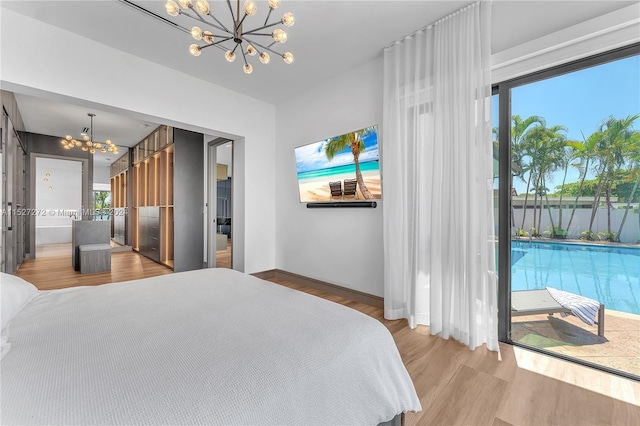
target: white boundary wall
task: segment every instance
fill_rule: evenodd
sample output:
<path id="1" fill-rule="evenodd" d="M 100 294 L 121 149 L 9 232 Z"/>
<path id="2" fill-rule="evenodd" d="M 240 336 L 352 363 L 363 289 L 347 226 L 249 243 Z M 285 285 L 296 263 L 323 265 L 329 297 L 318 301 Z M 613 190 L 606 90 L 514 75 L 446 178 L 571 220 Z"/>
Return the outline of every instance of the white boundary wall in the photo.
<path id="1" fill-rule="evenodd" d="M 624 243 L 633 244 L 640 243 L 640 221 L 637 204 L 635 207 L 635 213 L 632 206 L 628 213 L 620 237 L 620 242 Z M 568 231 L 567 238 L 576 239 L 582 237 L 581 233 L 588 230 L 591 216 L 591 209 L 580 208 L 576 209 L 574 217 L 571 223 L 571 227 Z M 597 211 L 593 227 L 593 233 L 607 232 L 607 209 L 601 206 Z M 536 221 L 542 211 L 542 219 L 539 231 L 542 235 L 550 236 L 547 234 L 543 234 L 545 230 L 551 231 L 551 225 L 548 210 L 545 207 L 536 209 Z M 622 208 L 616 208 L 611 210 L 611 232 L 617 233 L 625 211 L 624 207 Z M 528 232 L 534 226 L 533 222 L 534 210 L 532 207 L 527 210 L 523 229 Z M 522 220 L 524 209 L 513 209 L 514 221 L 512 225 L 512 229 L 521 228 Z M 571 215 L 572 209 L 562 209 L 562 228 L 566 229 Z M 559 226 L 559 221 L 560 209 L 552 208 L 551 212 L 555 226 Z"/>

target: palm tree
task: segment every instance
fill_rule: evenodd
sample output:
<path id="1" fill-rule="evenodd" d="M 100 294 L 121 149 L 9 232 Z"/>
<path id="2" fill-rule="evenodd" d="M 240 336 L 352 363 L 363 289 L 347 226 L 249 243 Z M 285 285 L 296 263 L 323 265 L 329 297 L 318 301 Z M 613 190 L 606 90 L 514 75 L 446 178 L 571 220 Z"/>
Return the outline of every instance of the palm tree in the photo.
<path id="1" fill-rule="evenodd" d="M 574 151 L 573 157 L 581 160 L 578 166 L 580 173 L 580 182 L 569 221 L 567 225 L 567 232 L 570 228 L 578 205 L 579 198 L 582 194 L 585 180 L 589 170 L 590 163 L 595 157 L 596 150 L 598 143 L 602 136 L 600 131 L 596 131 L 587 138 L 585 139 L 583 134 L 583 142 L 571 141 L 566 143 L 575 150 Z"/>
<path id="2" fill-rule="evenodd" d="M 640 184 L 640 131 L 634 131 L 628 141 L 627 148 L 628 159 L 629 161 L 630 172 L 627 178 L 629 180 L 635 179 L 635 183 L 627 200 L 627 205 L 617 233 L 615 238 L 620 242 L 620 236 L 630 208 L 630 205 Z"/>
<path id="3" fill-rule="evenodd" d="M 531 116 L 525 119 L 516 114 L 512 116 L 511 137 L 511 160 L 519 168 L 519 172 L 513 176 L 525 181 L 524 175 L 529 171 L 529 175 L 526 181 L 527 183 L 523 208 L 523 215 L 520 229 L 523 229 L 526 217 L 527 209 L 528 196 L 533 175 L 530 167 L 530 163 L 526 163 L 526 158 L 529 158 L 528 140 L 530 139 L 533 129 L 539 126 L 545 126 L 546 122 L 544 118 L 539 116 Z"/>
<path id="4" fill-rule="evenodd" d="M 559 211 L 558 228 L 563 231 L 566 236 L 568 229 L 564 231 L 562 222 L 563 216 L 562 211 L 563 213 L 563 196 L 564 196 L 566 180 L 569 168 L 569 166 L 575 166 L 580 164 L 571 164 L 572 160 L 575 158 L 576 154 L 575 145 L 580 143 L 573 140 L 566 140 L 565 143 L 564 155 L 562 159 L 562 166 L 564 171 L 563 176 L 562 182 L 560 186 Z"/>
<path id="5" fill-rule="evenodd" d="M 548 127 L 540 125 L 532 128 L 528 134 L 525 144 L 527 153 L 530 159 L 529 167 L 533 182 L 533 190 L 535 195 L 534 204 L 534 226 L 537 230 L 536 234 L 538 235 L 541 227 L 543 204 L 543 200 L 546 200 L 547 208 L 552 228 L 555 234 L 555 226 L 551 213 L 546 184 L 548 177 L 554 173 L 558 168 L 562 166 L 565 158 L 566 126 L 558 125 Z M 540 216 L 537 217 L 538 196 L 540 199 Z"/>
<path id="6" fill-rule="evenodd" d="M 360 130 L 352 132 L 336 137 L 330 139 L 325 146 L 325 154 L 330 162 L 336 154 L 348 147 L 350 148 L 353 156 L 353 160 L 355 164 L 355 170 L 357 182 L 362 194 L 365 199 L 373 199 L 374 197 L 367 188 L 361 173 L 359 158 L 360 154 L 365 150 L 364 139 L 368 136 L 376 129 L 373 125 Z"/>
<path id="7" fill-rule="evenodd" d="M 599 183 L 594 202 L 591 219 L 589 227 L 589 234 L 592 235 L 592 228 L 595 215 L 599 202 L 600 194 L 604 192 L 607 208 L 607 240 L 612 241 L 616 238 L 611 232 L 611 195 L 618 171 L 624 166 L 628 150 L 635 132 L 631 128 L 634 122 L 640 115 L 636 114 L 622 119 L 618 119 L 611 117 L 604 122 L 601 127 L 602 137 L 598 144 L 597 153 L 601 166 L 600 173 L 598 177 Z"/>
<path id="8" fill-rule="evenodd" d="M 538 168 L 539 183 L 541 192 L 541 198 L 540 202 L 541 208 L 541 212 L 537 229 L 539 230 L 542 216 L 542 195 L 544 195 L 547 206 L 547 210 L 551 224 L 552 236 L 556 236 L 556 227 L 553 221 L 548 195 L 548 190 L 546 186 L 546 179 L 550 176 L 559 168 L 563 166 L 566 161 L 566 135 L 563 133 L 567 131 L 566 126 L 558 125 L 550 127 L 543 127 L 537 130 L 539 146 L 538 144 L 534 154 L 536 157 L 536 161 Z"/>

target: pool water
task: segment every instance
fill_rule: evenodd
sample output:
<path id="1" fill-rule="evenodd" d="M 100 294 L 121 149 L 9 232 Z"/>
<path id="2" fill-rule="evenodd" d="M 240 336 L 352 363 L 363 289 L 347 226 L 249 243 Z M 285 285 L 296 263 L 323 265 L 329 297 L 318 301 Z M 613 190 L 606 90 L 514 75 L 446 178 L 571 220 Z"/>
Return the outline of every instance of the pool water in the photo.
<path id="1" fill-rule="evenodd" d="M 548 286 L 594 299 L 604 304 L 605 308 L 640 315 L 640 248 L 612 247 L 581 244 L 572 244 L 512 241 L 512 290 L 541 289 Z"/>

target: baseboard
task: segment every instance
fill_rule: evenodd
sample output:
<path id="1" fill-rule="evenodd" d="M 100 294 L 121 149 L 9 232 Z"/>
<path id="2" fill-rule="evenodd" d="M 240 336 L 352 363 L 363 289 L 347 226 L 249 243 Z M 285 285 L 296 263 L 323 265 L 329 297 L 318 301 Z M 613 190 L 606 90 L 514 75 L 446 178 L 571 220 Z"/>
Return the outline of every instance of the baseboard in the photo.
<path id="1" fill-rule="evenodd" d="M 275 270 L 266 270 L 268 271 L 264 271 L 250 274 L 258 278 L 268 280 L 266 279 L 274 278 L 275 276 Z"/>
<path id="2" fill-rule="evenodd" d="M 361 303 L 378 308 L 384 308 L 384 299 L 381 297 L 340 286 L 286 271 L 275 269 L 251 274 L 262 279 L 269 279 L 273 278 L 286 280 L 297 284 L 306 286 Z"/>

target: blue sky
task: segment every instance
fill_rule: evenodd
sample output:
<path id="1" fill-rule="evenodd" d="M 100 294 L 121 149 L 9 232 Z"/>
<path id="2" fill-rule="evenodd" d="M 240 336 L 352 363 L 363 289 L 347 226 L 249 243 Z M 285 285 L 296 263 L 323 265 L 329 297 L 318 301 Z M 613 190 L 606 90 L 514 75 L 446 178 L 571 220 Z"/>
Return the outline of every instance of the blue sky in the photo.
<path id="1" fill-rule="evenodd" d="M 547 126 L 562 125 L 568 127 L 567 138 L 580 141 L 596 131 L 600 124 L 609 117 L 621 118 L 640 113 L 640 56 L 634 56 L 519 87 L 512 89 L 512 115 L 517 114 L 524 118 L 534 115 L 545 117 Z M 561 183 L 562 173 L 558 172 L 556 177 L 547 186 L 553 191 Z M 493 127 L 498 126 L 497 105 L 497 95 L 493 100 Z M 527 185 L 518 179 L 514 179 L 514 185 L 519 194 L 525 191 Z M 578 171 L 571 167 L 566 182 L 577 181 Z M 633 127 L 640 131 L 640 118 Z"/>
<path id="2" fill-rule="evenodd" d="M 317 142 L 299 147 L 295 148 L 296 163 L 297 173 L 340 166 L 348 164 L 353 164 L 353 156 L 349 147 L 334 156 L 330 163 L 327 159 L 324 148 L 329 139 L 325 139 Z M 378 147 L 377 126 L 374 132 L 364 139 L 365 151 L 361 153 L 359 159 L 360 163 L 371 161 L 378 160 Z"/>

